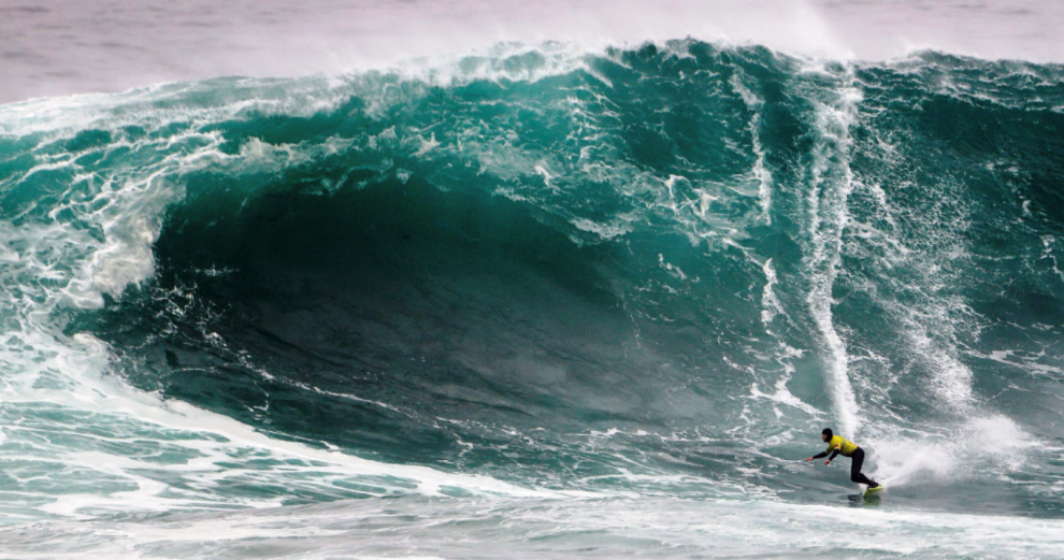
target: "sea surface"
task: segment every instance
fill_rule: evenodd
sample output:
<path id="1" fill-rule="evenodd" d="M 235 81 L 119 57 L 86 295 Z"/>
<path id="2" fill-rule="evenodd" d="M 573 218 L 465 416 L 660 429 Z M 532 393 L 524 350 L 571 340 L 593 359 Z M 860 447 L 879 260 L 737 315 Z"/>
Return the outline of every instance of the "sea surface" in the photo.
<path id="1" fill-rule="evenodd" d="M 910 2 L 712 4 L 698 21 L 699 6 L 684 1 L 621 16 L 594 2 L 548 4 L 523 12 L 473 3 L 280 4 L 184 5 L 189 29 L 174 32 L 173 6 L 100 2 L 80 7 L 62 1 L 0 7 L 11 40 L 0 58 L 0 482 L 0 558 L 822 558 L 1047 559 L 1064 557 L 1064 68 L 1056 40 L 1036 31 L 1063 17 L 1049 5 Z M 801 460 L 821 450 L 824 426 L 853 439 L 869 452 L 864 471 L 887 486 L 880 499 L 861 500 L 844 457 L 827 466 Z M 983 44 L 956 31 L 996 26 L 1003 32 Z M 315 44 L 307 23 L 330 21 Z M 335 59 L 294 64 L 321 50 Z M 348 58 L 345 36 L 363 55 Z M 909 26 L 904 13 L 928 14 Z"/>

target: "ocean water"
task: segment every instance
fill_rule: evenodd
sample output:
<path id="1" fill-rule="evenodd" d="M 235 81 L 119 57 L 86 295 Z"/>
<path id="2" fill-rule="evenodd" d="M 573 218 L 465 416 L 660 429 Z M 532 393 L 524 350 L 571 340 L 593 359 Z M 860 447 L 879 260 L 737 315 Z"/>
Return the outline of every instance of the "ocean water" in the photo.
<path id="1" fill-rule="evenodd" d="M 266 65 L 236 77 L 240 58 L 201 51 L 175 81 L 138 70 L 188 55 L 172 46 L 213 28 L 201 25 L 128 59 L 135 89 L 107 77 L 116 64 L 99 50 L 101 74 L 63 72 L 74 61 L 24 38 L 10 71 L 0 129 L 0 558 L 801 558 L 1059 558 L 1064 556 L 1064 269 L 1064 74 L 1050 39 L 1024 44 L 1032 61 L 1011 59 L 992 41 L 984 58 L 944 46 L 894 54 L 895 28 L 881 28 L 876 49 L 840 39 L 840 44 L 745 33 L 756 12 L 718 4 L 738 22 L 727 37 L 674 32 L 680 22 L 649 10 L 646 38 L 631 17 L 617 38 L 572 35 L 578 24 L 538 29 L 535 9 L 523 26 L 549 36 L 463 35 L 453 48 L 337 71 L 297 72 Z M 1027 20 L 1054 21 L 1045 9 L 909 4 L 801 5 L 794 11 L 840 38 L 832 23 L 909 10 L 931 13 L 915 35 L 968 9 L 1019 34 Z M 881 499 L 862 501 L 844 458 L 827 467 L 801 460 L 821 450 L 820 430 L 829 425 L 869 451 L 865 470 L 888 487 Z M 415 12 L 513 24 L 491 10 L 456 4 L 361 7 L 368 18 Z M 9 7 L 10 22 L 92 13 Z M 155 21 L 132 8 L 83 31 Z M 370 43 L 385 52 L 386 28 Z M 138 27 L 131 44 L 153 33 Z"/>

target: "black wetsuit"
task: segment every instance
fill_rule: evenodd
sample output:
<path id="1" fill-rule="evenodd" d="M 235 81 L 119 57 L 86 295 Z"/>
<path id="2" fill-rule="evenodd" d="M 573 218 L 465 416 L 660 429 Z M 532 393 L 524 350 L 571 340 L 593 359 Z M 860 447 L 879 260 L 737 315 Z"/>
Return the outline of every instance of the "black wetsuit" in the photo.
<path id="1" fill-rule="evenodd" d="M 869 478 L 861 472 L 865 455 L 864 451 L 861 447 L 857 447 L 850 455 L 852 460 L 851 469 L 851 481 L 858 483 L 865 484 L 872 488 L 879 486 L 879 484 Z M 839 453 L 839 449 L 834 449 L 828 460 L 834 460 Z M 826 451 L 812 457 L 818 459 L 829 456 Z"/>

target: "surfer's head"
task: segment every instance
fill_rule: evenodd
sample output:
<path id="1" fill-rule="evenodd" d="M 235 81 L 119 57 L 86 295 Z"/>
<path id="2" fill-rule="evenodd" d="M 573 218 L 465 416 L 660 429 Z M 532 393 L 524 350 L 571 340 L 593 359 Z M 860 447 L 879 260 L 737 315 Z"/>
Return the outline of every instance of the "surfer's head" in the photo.
<path id="1" fill-rule="evenodd" d="M 825 428 L 822 432 L 822 439 L 826 442 L 831 440 L 833 436 L 833 431 L 829 428 Z"/>

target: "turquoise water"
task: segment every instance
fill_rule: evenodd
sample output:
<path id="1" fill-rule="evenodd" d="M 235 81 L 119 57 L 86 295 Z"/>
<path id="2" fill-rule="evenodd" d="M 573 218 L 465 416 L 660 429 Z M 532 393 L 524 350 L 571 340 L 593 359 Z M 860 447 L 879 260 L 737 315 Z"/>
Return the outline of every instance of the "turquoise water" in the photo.
<path id="1" fill-rule="evenodd" d="M 988 61 L 929 52 L 887 63 L 827 62 L 793 57 L 761 47 L 732 47 L 687 40 L 589 52 L 567 44 L 503 44 L 465 58 L 330 78 L 222 79 L 0 105 L 0 312 L 2 541 L 20 558 L 91 554 L 119 557 L 786 557 L 1057 558 L 1064 548 L 1062 439 L 1061 181 L 1064 174 L 1064 69 L 1054 65 Z M 889 487 L 880 502 L 852 502 L 846 459 L 827 467 L 800 461 L 821 449 L 819 431 L 829 425 L 870 451 L 866 470 Z"/>

